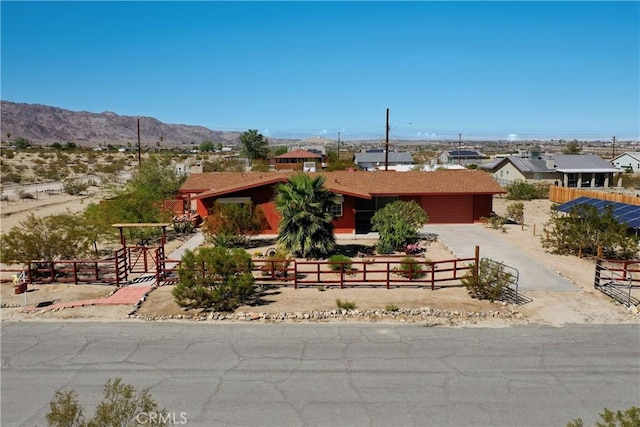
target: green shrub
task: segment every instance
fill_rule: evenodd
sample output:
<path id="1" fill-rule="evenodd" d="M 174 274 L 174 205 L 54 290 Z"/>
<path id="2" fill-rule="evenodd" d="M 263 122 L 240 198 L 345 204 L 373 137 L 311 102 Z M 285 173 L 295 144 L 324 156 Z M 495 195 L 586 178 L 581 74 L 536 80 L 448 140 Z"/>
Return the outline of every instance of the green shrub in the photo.
<path id="1" fill-rule="evenodd" d="M 334 264 L 329 264 L 329 268 L 333 271 L 343 272 L 345 271 L 349 271 L 352 269 L 351 258 L 345 255 L 341 254 L 337 254 L 332 256 L 327 260 L 331 263 L 336 263 Z"/>
<path id="2" fill-rule="evenodd" d="M 49 403 L 50 411 L 46 416 L 48 426 L 57 427 L 119 426 L 127 426 L 140 425 L 137 415 L 141 413 L 153 413 L 163 419 L 150 420 L 145 418 L 145 425 L 154 426 L 167 426 L 167 422 L 162 420 L 170 418 L 168 412 L 160 408 L 146 388 L 138 393 L 132 385 L 124 384 L 120 378 L 116 378 L 113 382 L 109 380 L 103 389 L 103 399 L 96 408 L 95 415 L 91 420 L 87 421 L 84 415 L 84 409 L 78 401 L 78 395 L 74 390 L 66 391 L 56 391 L 54 399 Z"/>
<path id="3" fill-rule="evenodd" d="M 399 307 L 397 305 L 393 304 L 388 304 L 385 306 L 385 310 L 389 312 L 395 312 L 399 311 Z"/>
<path id="4" fill-rule="evenodd" d="M 512 277 L 511 273 L 505 272 L 503 264 L 497 263 L 483 258 L 479 263 L 477 278 L 474 274 L 475 264 L 472 264 L 470 269 L 461 280 L 463 285 L 466 287 L 469 293 L 473 298 L 486 299 L 493 301 L 501 299 L 504 291 L 509 285 Z"/>
<path id="5" fill-rule="evenodd" d="M 255 281 L 252 272 L 253 263 L 249 254 L 241 249 L 230 249 L 219 247 L 202 247 L 195 252 L 187 250 L 182 258 L 182 263 L 178 270 L 179 282 L 172 292 L 177 304 L 183 307 L 207 309 L 219 311 L 231 311 L 238 307 L 248 300 L 254 292 L 253 286 Z"/>
<path id="6" fill-rule="evenodd" d="M 403 257 L 400 266 L 394 268 L 394 271 L 401 276 L 407 278 L 412 279 L 416 279 L 424 276 L 425 274 L 423 270 L 422 263 L 415 258 L 411 257 Z"/>
<path id="7" fill-rule="evenodd" d="M 514 221 L 518 224 L 522 224 L 524 221 L 524 202 L 515 202 L 506 206 L 506 216 Z"/>
<path id="8" fill-rule="evenodd" d="M 636 427 L 640 426 L 640 407 L 633 406 L 624 412 L 619 410 L 615 412 L 605 408 L 602 413 L 600 413 L 601 422 L 596 422 L 596 427 Z M 582 419 L 578 418 L 567 424 L 567 427 L 583 427 L 584 425 Z"/>
<path id="9" fill-rule="evenodd" d="M 549 191 L 549 186 L 542 184 L 532 184 L 522 180 L 518 180 L 506 186 L 508 200 L 524 200 L 539 199 L 548 197 Z"/>
<path id="10" fill-rule="evenodd" d="M 352 310 L 356 308 L 356 302 L 354 301 L 346 301 L 348 300 L 343 301 L 340 299 L 336 299 L 335 301 L 338 308 L 348 310 Z"/>

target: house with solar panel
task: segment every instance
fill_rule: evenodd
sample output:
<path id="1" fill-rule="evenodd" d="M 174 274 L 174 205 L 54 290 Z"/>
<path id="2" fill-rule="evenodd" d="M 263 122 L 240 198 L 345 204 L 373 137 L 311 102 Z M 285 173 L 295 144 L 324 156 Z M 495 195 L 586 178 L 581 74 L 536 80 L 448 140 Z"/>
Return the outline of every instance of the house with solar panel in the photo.
<path id="1" fill-rule="evenodd" d="M 613 166 L 620 168 L 627 172 L 631 172 L 633 173 L 640 172 L 640 152 L 626 152 L 622 154 L 615 157 L 610 161 Z"/>
<path id="2" fill-rule="evenodd" d="M 518 181 L 523 181 L 531 183 L 540 183 L 565 187 L 590 188 L 599 188 L 618 187 L 622 185 L 621 180 L 623 170 L 596 155 L 542 154 L 538 151 L 531 151 L 509 156 L 489 163 L 479 165 L 480 169 L 489 172 L 500 185 L 506 186 Z"/>
<path id="3" fill-rule="evenodd" d="M 480 161 L 487 158 L 484 154 L 477 150 L 465 149 L 461 149 L 459 150 L 453 150 L 443 151 L 438 158 L 441 164 L 458 164 L 465 165 L 476 164 Z"/>

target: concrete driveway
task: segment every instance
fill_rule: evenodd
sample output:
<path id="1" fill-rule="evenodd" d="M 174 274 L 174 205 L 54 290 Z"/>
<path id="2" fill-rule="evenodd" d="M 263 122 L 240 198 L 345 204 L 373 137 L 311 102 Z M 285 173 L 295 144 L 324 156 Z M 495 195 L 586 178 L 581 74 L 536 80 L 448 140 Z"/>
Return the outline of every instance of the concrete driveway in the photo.
<path id="1" fill-rule="evenodd" d="M 481 225 L 473 224 L 428 224 L 422 228 L 421 233 L 436 233 L 440 240 L 453 251 L 458 258 L 471 258 L 475 256 L 475 245 L 480 246 L 480 258 L 488 258 L 505 264 L 518 270 L 519 274 L 519 290 L 528 291 L 575 291 L 580 289 L 568 280 L 549 268 L 528 256 L 525 252 L 508 242 L 504 241 Z"/>

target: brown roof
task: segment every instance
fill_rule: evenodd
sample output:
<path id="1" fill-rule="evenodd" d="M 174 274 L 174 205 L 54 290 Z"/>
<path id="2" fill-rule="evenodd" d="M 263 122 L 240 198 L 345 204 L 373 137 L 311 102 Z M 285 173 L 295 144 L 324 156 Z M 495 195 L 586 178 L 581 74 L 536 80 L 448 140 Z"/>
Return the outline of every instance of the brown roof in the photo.
<path id="1" fill-rule="evenodd" d="M 300 149 L 296 149 L 275 157 L 277 159 L 294 158 L 298 159 L 303 158 L 322 158 L 322 155 L 312 152 Z"/>
<path id="2" fill-rule="evenodd" d="M 367 198 L 374 196 L 446 194 L 505 194 L 505 190 L 495 182 L 491 176 L 485 172 L 476 170 L 439 170 L 431 172 L 387 172 L 339 171 L 310 173 L 311 177 L 321 174 L 326 176 L 325 186 L 333 192 Z M 217 172 L 197 174 L 191 174 L 180 189 L 181 192 L 198 193 L 198 197 L 213 197 L 245 189 L 284 182 L 296 172 L 251 172 L 247 173 L 231 172 Z"/>

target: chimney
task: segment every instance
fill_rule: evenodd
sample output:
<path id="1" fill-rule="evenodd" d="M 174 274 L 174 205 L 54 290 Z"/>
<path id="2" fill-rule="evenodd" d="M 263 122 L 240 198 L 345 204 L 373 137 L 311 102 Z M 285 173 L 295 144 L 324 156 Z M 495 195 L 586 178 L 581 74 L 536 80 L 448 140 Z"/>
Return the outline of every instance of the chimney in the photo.
<path id="1" fill-rule="evenodd" d="M 553 169 L 555 168 L 555 164 L 554 157 L 551 155 L 547 155 L 546 161 L 546 165 L 547 169 Z"/>

